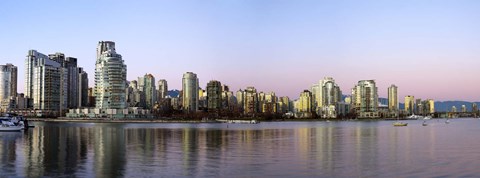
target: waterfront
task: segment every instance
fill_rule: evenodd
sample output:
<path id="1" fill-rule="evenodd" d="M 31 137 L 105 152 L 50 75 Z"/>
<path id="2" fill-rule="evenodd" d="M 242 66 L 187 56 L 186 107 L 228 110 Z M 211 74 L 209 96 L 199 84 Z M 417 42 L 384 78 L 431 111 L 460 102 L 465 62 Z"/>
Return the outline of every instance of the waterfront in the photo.
<path id="1" fill-rule="evenodd" d="M 479 177 L 478 169 L 480 152 L 478 137 L 480 130 L 480 119 L 453 119 L 449 124 L 445 124 L 443 119 L 431 119 L 426 127 L 419 120 L 405 121 L 410 124 L 406 127 L 393 127 L 391 121 L 285 122 L 263 122 L 259 124 L 240 124 L 200 123 L 196 124 L 182 123 L 67 123 L 33 122 L 35 128 L 20 133 L 0 133 L 0 177 L 54 177 L 61 176 L 92 177 L 275 177 L 456 177 Z"/>

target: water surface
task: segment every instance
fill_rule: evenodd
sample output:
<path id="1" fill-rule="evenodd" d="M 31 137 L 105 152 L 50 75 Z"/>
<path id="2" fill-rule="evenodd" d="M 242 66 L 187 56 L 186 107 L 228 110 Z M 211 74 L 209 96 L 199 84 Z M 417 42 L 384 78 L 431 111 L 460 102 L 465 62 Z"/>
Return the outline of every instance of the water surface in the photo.
<path id="1" fill-rule="evenodd" d="M 449 124 L 433 119 L 428 126 L 422 126 L 422 121 L 408 121 L 408 127 L 392 127 L 392 121 L 289 122 L 265 122 L 258 124 L 186 124 L 160 123 L 136 124 L 112 123 L 59 123 L 35 122 L 36 127 L 25 132 L 12 133 L 0 132 L 0 177 L 56 177 L 60 176 L 93 177 L 318 177 L 480 177 L 480 119 L 455 119 Z"/>

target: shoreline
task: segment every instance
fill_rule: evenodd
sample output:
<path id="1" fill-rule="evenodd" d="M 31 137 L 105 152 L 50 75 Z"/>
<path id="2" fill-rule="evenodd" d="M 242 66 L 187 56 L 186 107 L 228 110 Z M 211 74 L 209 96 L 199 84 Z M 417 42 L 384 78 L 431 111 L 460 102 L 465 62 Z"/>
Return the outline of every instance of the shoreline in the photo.
<path id="1" fill-rule="evenodd" d="M 26 118 L 32 122 L 62 122 L 85 123 L 223 123 L 215 120 L 208 120 L 178 119 L 147 119 L 143 118 L 137 119 L 116 119 L 94 118 L 87 118 L 83 119 L 75 118 Z M 386 118 L 376 119 L 287 119 L 269 120 L 258 118 L 233 118 L 229 119 L 223 119 L 226 120 L 256 120 L 262 122 L 302 122 L 335 121 L 333 122 L 340 121 L 397 121 L 397 119 Z M 416 119 L 398 119 L 403 121 L 408 120 L 418 120 Z M 434 118 L 437 119 L 447 119 L 445 118 Z"/>

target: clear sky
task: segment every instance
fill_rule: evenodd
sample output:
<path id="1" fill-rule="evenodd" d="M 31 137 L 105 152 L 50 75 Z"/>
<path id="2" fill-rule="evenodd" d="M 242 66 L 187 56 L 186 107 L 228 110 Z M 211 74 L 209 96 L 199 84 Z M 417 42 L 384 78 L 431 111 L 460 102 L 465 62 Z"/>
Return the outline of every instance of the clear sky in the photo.
<path id="1" fill-rule="evenodd" d="M 376 79 L 380 97 L 387 97 L 387 87 L 392 84 L 399 86 L 399 100 L 403 102 L 403 97 L 408 94 L 423 99 L 480 101 L 480 0 L 424 0 L 380 1 L 263 0 L 133 1 L 86 0 L 78 1 L 27 1 L 5 0 L 0 2 L 0 63 L 12 63 L 19 67 L 19 92 L 24 92 L 24 60 L 29 49 L 35 49 L 45 54 L 61 52 L 68 56 L 77 57 L 80 65 L 88 72 L 91 86 L 93 86 L 96 44 L 102 40 L 116 41 L 117 53 L 121 53 L 128 68 L 127 79 L 132 80 L 151 72 L 157 79 L 167 79 L 170 89 L 181 89 L 181 79 L 184 72 L 191 71 L 197 73 L 202 89 L 209 80 L 216 79 L 229 86 L 233 91 L 253 85 L 260 91 L 274 91 L 279 96 L 298 98 L 300 92 L 326 76 L 334 77 L 344 94 L 349 94 L 352 87 L 360 80 Z"/>

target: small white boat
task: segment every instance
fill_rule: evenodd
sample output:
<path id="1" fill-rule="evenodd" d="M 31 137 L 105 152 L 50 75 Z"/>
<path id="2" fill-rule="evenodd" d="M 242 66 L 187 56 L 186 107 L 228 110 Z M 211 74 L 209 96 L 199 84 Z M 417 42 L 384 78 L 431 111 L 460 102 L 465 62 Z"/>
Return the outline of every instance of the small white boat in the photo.
<path id="1" fill-rule="evenodd" d="M 394 126 L 406 126 L 409 124 L 407 123 L 402 122 L 396 121 L 398 122 L 394 122 L 393 125 Z"/>
<path id="2" fill-rule="evenodd" d="M 4 119 L 0 125 L 0 131 L 20 131 L 25 128 L 24 127 L 23 125 L 16 125 L 10 121 L 4 121 Z"/>
<path id="3" fill-rule="evenodd" d="M 431 116 L 427 116 L 422 119 L 427 120 L 429 120 L 433 118 Z"/>
<path id="4" fill-rule="evenodd" d="M 422 124 L 422 126 L 428 126 L 428 125 L 425 120 Z"/>
<path id="5" fill-rule="evenodd" d="M 447 124 L 451 123 L 450 122 L 448 118 L 445 122 Z"/>
<path id="6" fill-rule="evenodd" d="M 260 123 L 256 120 L 224 120 L 218 119 L 215 121 L 223 123 L 240 124 L 256 124 Z"/>
<path id="7" fill-rule="evenodd" d="M 418 115 L 412 114 L 412 115 L 407 117 L 407 119 L 415 119 L 413 120 L 419 119 L 423 119 L 423 117 Z"/>

